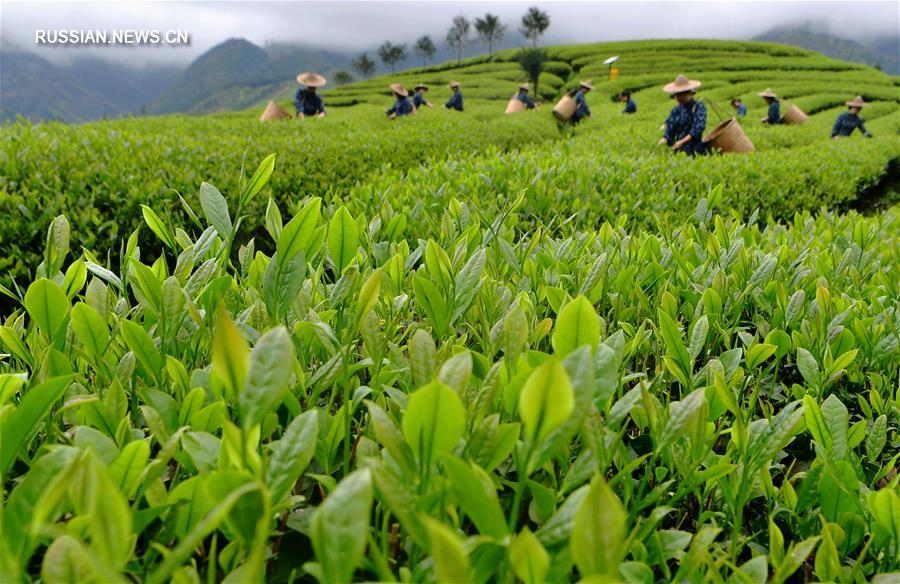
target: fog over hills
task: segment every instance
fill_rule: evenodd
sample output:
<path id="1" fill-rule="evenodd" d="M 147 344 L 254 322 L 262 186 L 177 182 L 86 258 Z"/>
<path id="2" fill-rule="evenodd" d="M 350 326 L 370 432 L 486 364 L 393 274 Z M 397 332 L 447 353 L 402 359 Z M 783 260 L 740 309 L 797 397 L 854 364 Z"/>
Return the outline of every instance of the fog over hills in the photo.
<path id="1" fill-rule="evenodd" d="M 20 115 L 35 121 L 54 119 L 74 123 L 110 116 L 175 113 L 180 112 L 197 114 L 241 109 L 282 91 L 300 70 L 315 70 L 331 78 L 339 70 L 348 71 L 356 78 L 351 61 L 364 51 L 376 63 L 378 72 L 389 70 L 378 60 L 377 45 L 363 51 L 326 50 L 284 41 L 271 41 L 262 46 L 237 36 L 216 44 L 188 64 L 135 62 L 129 63 L 74 51 L 75 57 L 67 60 L 43 58 L 48 52 L 26 50 L 4 39 L 0 53 L 0 120 L 9 121 Z M 891 74 L 900 74 L 900 33 L 888 34 L 881 33 L 855 40 L 834 34 L 826 24 L 780 25 L 752 38 L 757 40 L 790 44 L 817 51 L 831 57 L 873 65 Z M 506 34 L 497 45 L 498 49 L 522 46 L 527 43 L 511 22 L 507 22 Z M 431 34 L 438 50 L 431 62 L 451 60 L 456 56 L 437 34 Z M 422 61 L 407 42 L 408 59 L 399 68 L 420 66 Z M 484 45 L 473 39 L 465 48 L 464 57 L 486 52 Z"/>

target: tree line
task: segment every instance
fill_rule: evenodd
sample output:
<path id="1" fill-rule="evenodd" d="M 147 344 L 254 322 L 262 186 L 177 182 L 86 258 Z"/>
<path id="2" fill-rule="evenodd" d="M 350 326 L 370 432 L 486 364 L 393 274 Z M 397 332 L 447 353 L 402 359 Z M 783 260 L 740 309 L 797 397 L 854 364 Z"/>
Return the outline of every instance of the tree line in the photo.
<path id="1" fill-rule="evenodd" d="M 461 14 L 454 17 L 445 37 L 446 46 L 456 52 L 457 62 L 461 62 L 463 52 L 473 41 L 482 43 L 488 49 L 488 54 L 492 55 L 495 47 L 503 38 L 507 28 L 495 14 L 487 13 L 482 17 L 478 17 L 471 21 L 465 16 Z M 536 7 L 530 7 L 521 18 L 520 33 L 531 42 L 531 48 L 535 51 L 539 40 L 550 25 L 550 15 Z M 395 44 L 387 40 L 377 50 L 378 59 L 395 73 L 399 65 L 403 64 L 409 57 L 406 44 Z M 420 59 L 423 67 L 432 61 L 438 49 L 430 35 L 422 35 L 412 47 L 412 52 Z M 376 64 L 366 52 L 355 58 L 352 64 L 354 70 L 364 78 L 369 78 L 375 73 Z M 475 33 L 474 40 L 472 36 L 473 26 Z"/>

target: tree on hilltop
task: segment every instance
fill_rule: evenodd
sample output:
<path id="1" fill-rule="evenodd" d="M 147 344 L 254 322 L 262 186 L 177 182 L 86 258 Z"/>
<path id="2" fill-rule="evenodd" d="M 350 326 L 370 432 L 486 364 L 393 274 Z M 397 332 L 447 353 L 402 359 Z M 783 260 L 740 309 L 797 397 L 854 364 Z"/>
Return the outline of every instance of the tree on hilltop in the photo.
<path id="1" fill-rule="evenodd" d="M 446 41 L 449 47 L 455 50 L 457 54 L 458 63 L 461 62 L 462 53 L 469 40 L 470 24 L 469 20 L 464 15 L 459 15 L 454 18 L 451 26 L 447 34 Z"/>
<path id="2" fill-rule="evenodd" d="M 384 64 L 391 67 L 392 72 L 396 74 L 396 69 L 397 65 L 407 60 L 406 44 L 396 45 L 392 44 L 390 41 L 386 41 L 378 50 L 379 56 Z"/>
<path id="3" fill-rule="evenodd" d="M 374 74 L 376 66 L 374 62 L 370 59 L 365 52 L 353 61 L 352 66 L 362 77 L 366 79 L 370 77 Z"/>
<path id="4" fill-rule="evenodd" d="M 505 32 L 506 26 L 500 23 L 499 17 L 488 12 L 483 18 L 475 18 L 474 25 L 480 39 L 488 44 L 489 57 L 493 52 L 493 47 L 495 43 L 501 40 Z"/>
<path id="5" fill-rule="evenodd" d="M 433 41 L 429 35 L 424 35 L 417 40 L 413 48 L 415 53 L 422 58 L 422 63 L 423 67 L 432 59 L 436 53 L 436 48 Z"/>
<path id="6" fill-rule="evenodd" d="M 543 35 L 545 30 L 550 26 L 550 18 L 548 14 L 533 5 L 522 18 L 522 28 L 519 29 L 521 33 L 532 42 L 532 48 L 536 48 L 538 39 Z"/>

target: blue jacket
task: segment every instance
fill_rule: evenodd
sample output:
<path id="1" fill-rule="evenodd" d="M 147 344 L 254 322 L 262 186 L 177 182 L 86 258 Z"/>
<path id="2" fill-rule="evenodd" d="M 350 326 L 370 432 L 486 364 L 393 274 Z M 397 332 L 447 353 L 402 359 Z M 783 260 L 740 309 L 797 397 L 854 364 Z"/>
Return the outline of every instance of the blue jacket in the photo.
<path id="1" fill-rule="evenodd" d="M 848 111 L 840 114 L 834 124 L 831 134 L 832 137 L 839 136 L 850 136 L 857 127 L 867 138 L 873 136 L 866 129 L 861 118 L 859 116 Z"/>
<path id="2" fill-rule="evenodd" d="M 417 109 L 421 108 L 422 106 L 426 105 L 426 100 L 422 94 L 416 92 L 413 98 L 413 103 Z"/>
<path id="3" fill-rule="evenodd" d="M 445 107 L 449 109 L 454 109 L 461 112 L 463 111 L 463 97 L 461 92 L 457 91 L 452 95 L 450 99 L 446 102 Z"/>
<path id="4" fill-rule="evenodd" d="M 535 109 L 535 102 L 525 93 L 520 91 L 517 95 L 516 98 L 524 103 L 525 103 L 527 109 Z"/>
<path id="5" fill-rule="evenodd" d="M 586 101 L 585 93 L 581 91 L 576 91 L 574 98 L 576 105 L 576 110 L 571 119 L 573 124 L 580 122 L 580 120 L 591 115 L 591 113 Z"/>
<path id="6" fill-rule="evenodd" d="M 704 152 L 702 136 L 706 126 L 707 116 L 706 107 L 702 102 L 693 101 L 686 105 L 678 104 L 671 111 L 666 121 L 664 136 L 669 147 L 679 140 L 690 134 L 692 139 L 681 148 L 686 154 L 691 155 Z"/>
<path id="7" fill-rule="evenodd" d="M 394 113 L 398 116 L 405 116 L 411 114 L 413 110 L 412 104 L 407 97 L 398 97 L 394 104 L 385 112 L 388 114 Z"/>
<path id="8" fill-rule="evenodd" d="M 745 104 L 741 103 L 737 108 L 736 113 L 737 117 L 742 117 L 746 116 L 747 112 L 747 107 Z"/>
<path id="9" fill-rule="evenodd" d="M 623 109 L 622 113 L 627 114 L 637 113 L 637 108 L 636 104 L 633 99 L 629 98 L 624 109 Z"/>
<path id="10" fill-rule="evenodd" d="M 302 113 L 306 116 L 313 116 L 325 112 L 324 104 L 321 96 L 317 93 L 311 93 L 300 87 L 296 93 L 295 98 L 295 106 L 297 113 Z"/>
<path id="11" fill-rule="evenodd" d="M 768 109 L 767 121 L 770 125 L 777 124 L 781 124 L 780 108 L 778 100 L 773 100 Z"/>

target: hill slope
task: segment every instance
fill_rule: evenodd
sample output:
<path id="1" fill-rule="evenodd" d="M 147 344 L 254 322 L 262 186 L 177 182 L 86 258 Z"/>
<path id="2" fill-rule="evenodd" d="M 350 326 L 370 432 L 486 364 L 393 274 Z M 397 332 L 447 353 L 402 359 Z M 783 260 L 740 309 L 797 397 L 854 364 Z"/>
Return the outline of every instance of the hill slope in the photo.
<path id="1" fill-rule="evenodd" d="M 898 565 L 897 414 L 900 207 L 870 217 L 832 211 L 882 180 L 900 154 L 897 78 L 797 48 L 770 43 L 653 42 L 553 47 L 549 95 L 590 76 L 592 118 L 573 128 L 558 128 L 547 108 L 504 116 L 504 104 L 521 74 L 507 60 L 438 66 L 397 76 L 434 83 L 433 100 L 443 99 L 447 77 L 460 78 L 468 98 L 464 114 L 437 108 L 391 122 L 381 112 L 387 77 L 333 92 L 361 102 L 314 118 L 260 124 L 253 113 L 133 118 L 80 125 L 16 124 L 0 134 L 0 282 L 15 281 L 0 292 L 0 385 L 5 499 L 2 580 L 27 582 L 70 573 L 82 580 L 333 582 L 701 582 L 888 581 Z M 680 72 L 702 80 L 699 95 L 710 105 L 743 94 L 751 112 L 741 122 L 758 149 L 746 155 L 681 156 L 655 143 L 672 101 L 659 87 Z M 765 126 L 757 119 L 766 105 L 754 93 L 767 85 L 811 113 L 804 126 Z M 830 139 L 830 125 L 848 95 L 870 97 L 863 115 L 875 138 Z M 627 117 L 609 97 L 627 83 L 640 107 Z M 602 58 L 621 54 L 621 80 L 604 82 Z"/>
<path id="2" fill-rule="evenodd" d="M 274 92 L 303 68 L 316 69 L 328 72 L 337 67 L 349 66 L 349 59 L 342 55 L 287 46 L 278 46 L 269 51 L 243 39 L 229 39 L 211 49 L 199 57 L 176 79 L 163 92 L 148 108 L 149 113 L 172 113 L 176 112 L 203 113 L 243 108 Z"/>
<path id="3" fill-rule="evenodd" d="M 120 108 L 109 101 L 68 72 L 29 52 L 4 50 L 0 55 L 0 68 L 3 72 L 2 94 L 0 98 L 0 119 L 6 121 L 14 119 L 18 114 L 33 120 L 53 119 L 68 122 L 79 122 L 121 112 Z"/>
<path id="4" fill-rule="evenodd" d="M 94 58 L 79 58 L 66 65 L 57 65 L 33 53 L 4 46 L 0 54 L 0 68 L 2 75 L 0 102 L 0 120 L 9 121 L 20 115 L 33 121 L 57 120 L 73 123 L 82 122 L 106 116 L 141 113 L 143 107 L 157 97 L 164 87 L 176 77 L 181 68 L 172 66 L 155 66 L 136 68 Z"/>
<path id="5" fill-rule="evenodd" d="M 875 39 L 865 46 L 855 41 L 815 31 L 809 25 L 799 27 L 779 27 L 757 36 L 753 40 L 793 45 L 816 51 L 830 57 L 879 67 L 885 72 L 895 75 L 900 74 L 900 36 Z"/>

